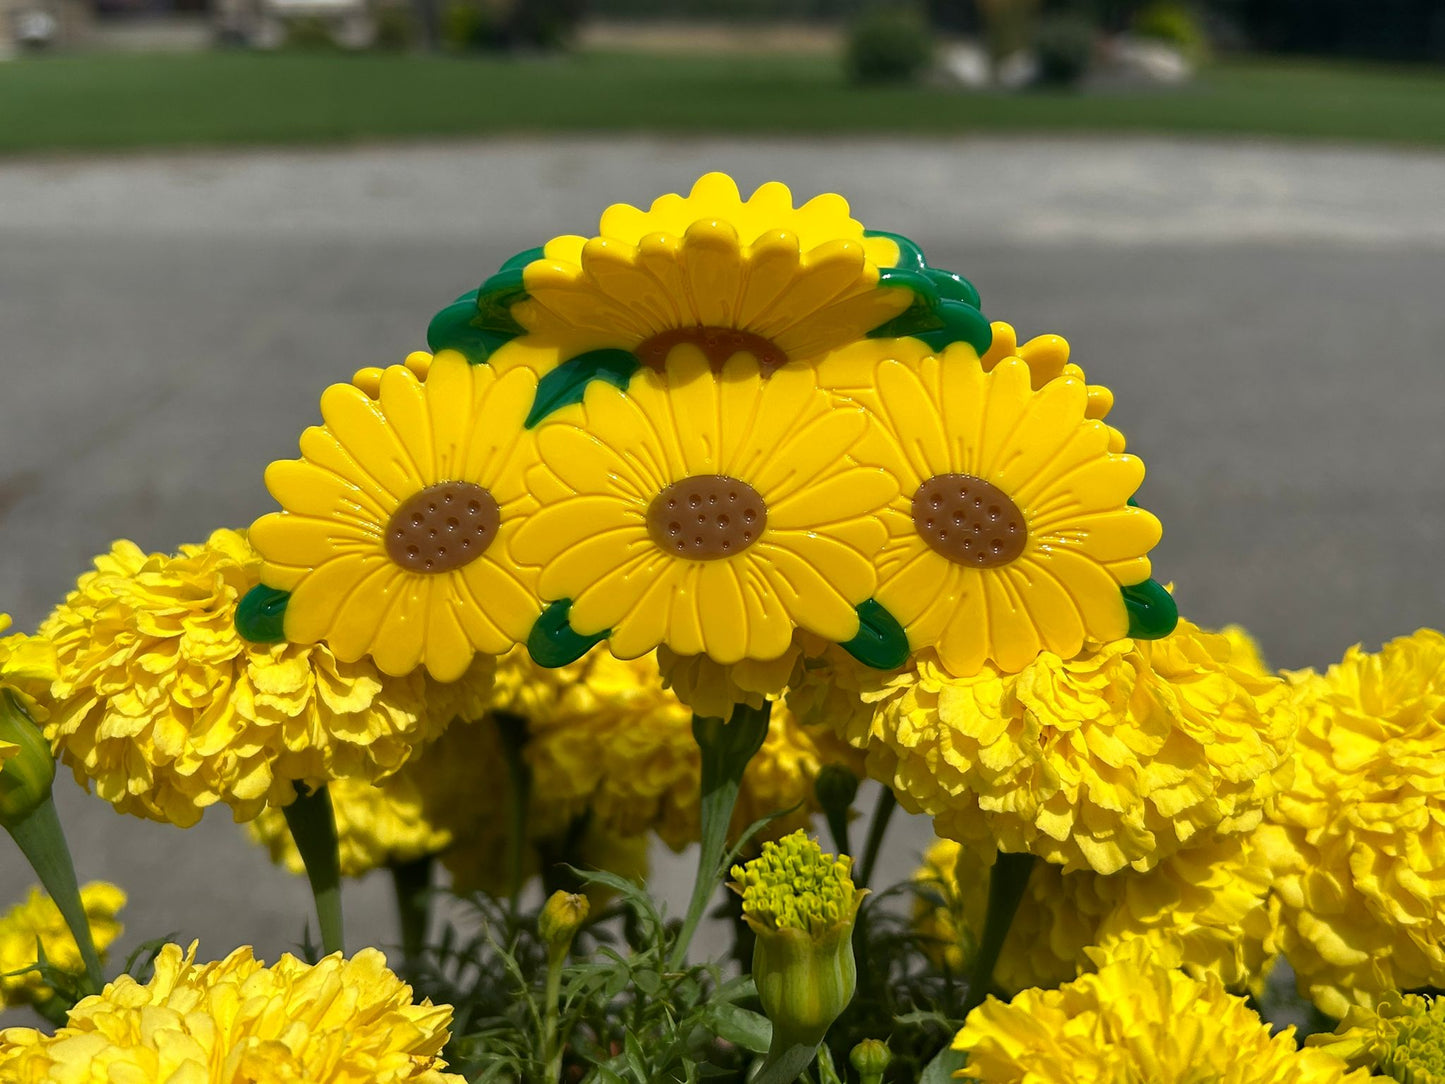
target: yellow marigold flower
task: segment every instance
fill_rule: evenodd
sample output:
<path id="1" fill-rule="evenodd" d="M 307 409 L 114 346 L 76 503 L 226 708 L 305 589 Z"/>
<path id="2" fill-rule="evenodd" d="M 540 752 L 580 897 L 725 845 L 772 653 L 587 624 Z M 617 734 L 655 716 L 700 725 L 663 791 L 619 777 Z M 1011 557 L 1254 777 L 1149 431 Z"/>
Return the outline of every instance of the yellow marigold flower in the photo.
<path id="1" fill-rule="evenodd" d="M 284 616 L 285 637 L 295 643 L 325 642 L 339 660 L 353 662 L 368 654 L 385 674 L 404 675 L 423 664 L 437 680 L 452 681 L 463 675 L 476 652 L 495 655 L 526 639 L 541 609 L 530 574 L 516 567 L 506 554 L 517 528 L 536 503 L 524 476 L 535 459 L 535 442 L 524 424 L 536 391 L 536 376 L 527 370 L 500 375 L 490 366 L 472 366 L 456 351 L 442 351 L 425 368 L 425 382 L 408 366 L 391 366 L 378 378 L 375 399 L 354 384 L 334 384 L 321 397 L 322 426 L 305 430 L 300 441 L 302 459 L 273 462 L 266 472 L 267 486 L 284 511 L 263 516 L 252 528 L 253 541 L 265 560 L 262 581 L 270 587 L 291 592 Z"/>
<path id="2" fill-rule="evenodd" d="M 897 480 L 899 489 L 884 518 L 890 541 L 877 557 L 879 582 L 874 596 L 903 627 L 912 650 L 933 647 L 949 672 L 968 677 L 988 662 L 1015 672 L 1044 650 L 1070 657 L 1087 641 L 1110 641 L 1127 635 L 1130 622 L 1121 589 L 1149 580 L 1149 552 L 1161 536 L 1156 517 L 1127 503 L 1145 475 L 1140 459 L 1115 452 L 1109 428 L 1096 418 L 1082 372 L 1073 365 L 1039 385 L 1027 360 L 1007 356 L 986 367 L 970 345 L 958 342 L 935 356 L 914 340 L 868 340 L 836 353 L 820 369 L 821 380 L 845 401 L 862 402 L 873 416 L 869 431 L 851 455 Z"/>
<path id="3" fill-rule="evenodd" d="M 1122 1081 L 1208 1081 L 1215 1084 L 1361 1084 L 1371 1078 L 1365 1070 L 1350 1072 L 1340 1059 L 1318 1050 L 1297 1048 L 1291 1027 L 1275 1035 L 1241 997 L 1229 995 L 1215 975 L 1198 980 L 1137 958 L 1115 961 L 1056 990 L 1027 989 L 1007 1003 L 991 998 L 972 1013 L 952 1045 L 968 1054 L 968 1065 L 955 1076 L 992 1084 L 1110 1084 Z"/>
<path id="4" fill-rule="evenodd" d="M 1156 961 L 1182 967 L 1195 978 L 1217 973 L 1229 989 L 1258 992 L 1273 963 L 1276 926 L 1269 900 L 1270 870 L 1252 834 L 1199 840 L 1165 859 L 1145 874 L 1126 869 L 1107 877 L 1086 869 L 1063 873 L 1058 866 L 1036 863 L 993 974 L 996 984 L 1010 993 L 1034 986 L 1056 986 L 1093 967 L 1093 961 L 1131 950 L 1140 941 Z M 921 895 L 915 907 L 915 928 L 930 939 L 927 946 L 935 960 L 961 972 L 971 958 L 983 926 L 991 866 L 975 852 L 950 841 L 939 841 L 930 849 L 914 879 L 928 887 L 933 899 Z"/>
<path id="5" fill-rule="evenodd" d="M 462 1076 L 447 1073 L 440 1053 L 447 1038 L 453 1009 L 426 1000 L 414 1005 L 412 990 L 387 969 L 384 955 L 366 948 L 348 960 L 336 953 L 311 966 L 287 954 L 269 968 L 255 959 L 249 947 L 240 948 L 218 963 L 196 964 L 194 942 L 186 953 L 175 945 L 163 946 L 147 984 L 124 975 L 70 1010 L 68 1024 L 51 1036 L 23 1027 L 0 1032 L 0 1078 L 20 1084 L 178 1084 L 183 1081 L 331 1084 L 465 1084 Z"/>
<path id="6" fill-rule="evenodd" d="M 679 347 L 665 374 L 648 369 L 635 374 L 625 394 L 606 381 L 592 381 L 580 406 L 569 408 L 538 429 L 541 457 L 560 492 L 518 530 L 510 552 L 519 563 L 538 567 L 543 598 L 570 601 L 570 627 L 583 636 L 607 634 L 612 652 L 633 659 L 663 644 L 679 655 L 705 654 L 720 664 L 777 659 L 788 651 L 798 626 L 831 641 L 846 642 L 859 633 L 857 606 L 870 598 L 876 580 L 871 558 L 885 538 L 876 513 L 894 495 L 896 482 L 883 472 L 855 467 L 846 456 L 868 425 L 862 408 L 838 405 L 817 385 L 813 367 L 787 364 L 762 381 L 756 360 L 739 354 L 715 373 L 700 350 Z"/>
<path id="7" fill-rule="evenodd" d="M 1181 620 L 1174 634 L 1157 641 L 1124 640 L 1087 648 L 1069 659 L 1045 652 L 1016 675 L 989 668 L 969 678 L 954 677 L 927 652 L 886 684 L 885 697 L 867 722 L 851 719 L 844 736 L 868 754 L 868 774 L 890 786 L 906 808 L 934 816 L 937 832 L 991 856 L 997 850 L 1030 852 L 1067 870 L 1090 869 L 1109 875 L 1128 866 L 1143 873 L 1201 833 L 1250 831 L 1260 822 L 1262 805 L 1277 787 L 1276 774 L 1289 772 L 1288 754 L 1296 722 L 1283 681 L 1233 665 L 1229 640 Z"/>
<path id="8" fill-rule="evenodd" d="M 499 686 L 512 685 L 514 668 L 533 676 L 516 684 L 532 690 L 515 698 L 527 704 L 528 738 L 522 753 L 532 772 L 534 830 L 541 836 L 556 835 L 586 812 L 605 831 L 623 838 L 654 830 L 674 850 L 697 840 L 700 829 L 698 794 L 701 760 L 691 724 L 692 713 L 662 688 L 655 659 L 651 656 L 624 662 L 596 649 L 578 663 L 557 672 L 537 667 L 521 652 L 502 661 Z M 860 756 L 827 731 L 800 727 L 781 704 L 775 705 L 767 737 L 745 771 L 731 829 L 735 834 L 761 817 L 801 805 L 795 812 L 769 824 L 764 837 L 779 836 L 807 823 L 817 806 L 812 783 L 824 764 L 839 763 L 858 771 Z"/>
<path id="9" fill-rule="evenodd" d="M 315 787 L 339 777 L 379 778 L 399 769 L 413 750 L 485 695 L 491 669 L 480 663 L 465 681 L 447 687 L 428 682 L 422 674 L 389 679 L 368 662 L 343 663 L 325 646 L 247 644 L 235 631 L 236 602 L 259 581 L 261 561 L 242 532 L 223 530 L 173 556 L 145 553 L 131 542 L 117 542 L 41 627 L 56 647 L 59 672 L 45 734 L 84 787 L 90 784 L 119 810 L 189 827 L 214 802 L 230 806 L 237 820 L 249 820 L 268 804 L 282 807 L 294 799 L 296 781 Z"/>
<path id="10" fill-rule="evenodd" d="M 8 691 L 35 723 L 43 724 L 49 715 L 46 706 L 50 684 L 57 676 L 56 652 L 53 644 L 44 636 L 30 636 L 18 633 L 0 638 L 0 692 Z M 0 741 L 0 762 L 17 752 L 19 747 L 12 743 Z M 9 614 L 0 613 L 0 632 L 4 632 L 12 623 Z"/>
<path id="11" fill-rule="evenodd" d="M 526 297 L 511 304 L 510 315 L 527 333 L 493 353 L 488 362 L 501 370 L 521 363 L 544 373 L 570 358 L 592 350 L 622 349 L 658 369 L 679 346 L 706 352 L 719 366 L 737 353 L 747 353 L 768 369 L 792 361 L 807 361 L 859 337 L 903 312 L 913 301 L 910 291 L 880 286 L 879 271 L 899 260 L 899 246 L 888 237 L 867 237 L 841 196 L 825 193 L 795 208 L 788 187 L 771 181 L 743 200 L 733 180 L 720 172 L 701 176 L 688 195 L 662 195 L 646 210 L 619 203 L 603 212 L 596 237 L 558 236 L 520 270 Z"/>
<path id="12" fill-rule="evenodd" d="M 1424 629 L 1391 642 L 1375 655 L 1353 648 L 1324 675 L 1294 674 L 1301 721 L 1293 785 L 1281 792 L 1271 808 L 1265 839 L 1275 866 L 1287 957 L 1295 969 L 1302 991 L 1329 1015 L 1342 1016 L 1351 1004 L 1370 1006 L 1389 991 L 1445 985 L 1445 635 Z"/>
<path id="13" fill-rule="evenodd" d="M 1352 1067 L 1372 1068 L 1402 1084 L 1445 1084 L 1445 1002 L 1442 998 L 1390 992 L 1384 995 L 1375 1009 L 1351 1006 L 1334 1034 L 1315 1034 L 1306 1041 L 1309 1046 L 1318 1047 L 1340 1058 Z"/>
<path id="14" fill-rule="evenodd" d="M 44 1004 L 55 994 L 38 970 L 20 973 L 38 962 L 37 945 L 48 966 L 78 978 L 85 974 L 85 966 L 73 936 L 54 902 L 37 887 L 33 887 L 25 901 L 0 916 L 0 1001 L 7 1007 L 30 1004 Z M 98 952 L 103 953 L 124 930 L 115 917 L 126 902 L 126 894 L 117 886 L 104 882 L 94 882 L 81 887 L 80 898 Z"/>
<path id="15" fill-rule="evenodd" d="M 740 704 L 757 710 L 766 702 L 779 700 L 786 690 L 800 661 L 802 653 L 796 635 L 794 644 L 776 659 L 765 661 L 746 659 L 731 665 L 723 665 L 704 655 L 679 656 L 665 646 L 658 649 L 656 655 L 663 685 L 698 716 L 728 719 L 734 707 Z"/>
<path id="16" fill-rule="evenodd" d="M 866 890 L 857 890 L 851 878 L 851 858 L 823 853 L 820 846 L 800 830 L 776 842 L 765 843 L 758 858 L 732 868 L 730 887 L 742 897 L 742 916 L 756 935 L 751 971 L 764 1011 L 774 1025 L 773 1051 L 794 1043 L 817 1044 L 851 999 L 856 989 L 856 964 L 852 950 L 852 934 L 857 912 Z"/>

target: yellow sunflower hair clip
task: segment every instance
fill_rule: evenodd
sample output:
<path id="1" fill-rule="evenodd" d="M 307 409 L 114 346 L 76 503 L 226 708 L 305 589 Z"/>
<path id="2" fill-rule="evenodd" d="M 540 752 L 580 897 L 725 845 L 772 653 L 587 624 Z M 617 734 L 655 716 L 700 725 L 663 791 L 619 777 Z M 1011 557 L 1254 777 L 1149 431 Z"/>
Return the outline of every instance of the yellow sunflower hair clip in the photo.
<path id="1" fill-rule="evenodd" d="M 868 666 L 892 669 L 926 646 L 960 676 L 989 663 L 1017 671 L 1044 650 L 1070 655 L 1086 642 L 1167 634 L 1177 617 L 1171 597 L 1148 577 L 1160 523 L 1131 501 L 1144 469 L 1104 419 L 1113 395 L 1087 383 L 1057 335 L 1018 345 L 1010 326 L 988 324 L 969 280 L 928 265 L 917 245 L 898 235 L 863 229 L 839 195 L 822 195 L 796 207 L 783 184 L 767 183 L 745 200 L 729 177 L 708 173 L 686 195 L 663 195 L 646 211 L 620 204 L 604 212 L 595 237 L 563 236 L 519 255 L 433 319 L 427 336 L 436 355 L 412 354 L 404 366 L 365 370 L 322 395 L 323 424 L 302 434 L 300 459 L 272 464 L 266 482 L 283 509 L 256 522 L 251 537 L 265 559 L 261 586 L 243 601 L 237 623 L 252 640 L 325 641 L 342 660 L 368 655 L 388 674 L 424 667 L 442 681 L 461 675 L 472 658 L 525 643 L 537 663 L 563 666 L 603 640 L 620 659 L 662 648 L 724 664 L 780 659 L 800 632 L 840 644 Z"/>

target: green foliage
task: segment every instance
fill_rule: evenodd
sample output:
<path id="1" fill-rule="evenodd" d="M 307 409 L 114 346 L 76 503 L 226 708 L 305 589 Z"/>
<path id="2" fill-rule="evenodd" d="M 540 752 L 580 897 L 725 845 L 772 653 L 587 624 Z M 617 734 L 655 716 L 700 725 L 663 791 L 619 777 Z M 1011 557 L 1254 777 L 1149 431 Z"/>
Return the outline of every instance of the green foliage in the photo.
<path id="1" fill-rule="evenodd" d="M 285 21 L 284 47 L 291 50 L 304 51 L 332 51 L 338 48 L 330 21 L 323 16 L 298 16 Z"/>
<path id="2" fill-rule="evenodd" d="M 375 12 L 375 36 L 373 44 L 377 50 L 393 52 L 403 52 L 410 49 L 416 44 L 417 34 L 415 19 L 409 6 L 398 4 L 387 4 L 377 8 Z"/>
<path id="3" fill-rule="evenodd" d="M 441 39 L 446 48 L 458 52 L 500 50 L 505 44 L 503 20 L 494 5 L 483 0 L 451 0 L 442 8 L 441 25 Z"/>
<path id="4" fill-rule="evenodd" d="M 58 54 L 42 64 L 0 64 L 0 101 L 25 102 L 0 123 L 0 153 L 196 145 L 285 144 L 553 131 L 763 134 L 829 133 L 956 134 L 971 132 L 1126 132 L 1272 134 L 1303 138 L 1445 145 L 1445 72 L 1254 60 L 1217 63 L 1189 93 L 983 94 L 961 99 L 956 88 L 921 85 L 859 88 L 845 84 L 837 57 L 809 55 L 662 55 L 585 53 L 561 60 L 436 58 L 421 55 L 226 52 L 166 55 Z"/>
<path id="5" fill-rule="evenodd" d="M 872 9 L 854 22 L 849 29 L 845 53 L 845 68 L 851 82 L 863 84 L 914 82 L 928 67 L 932 58 L 932 42 L 927 24 L 919 12 L 909 7 L 890 6 Z"/>
<path id="6" fill-rule="evenodd" d="M 1190 6 L 1177 0 L 1158 0 L 1141 9 L 1132 20 L 1131 29 L 1135 35 L 1164 42 L 1178 49 L 1185 57 L 1196 63 L 1204 62 L 1210 54 L 1209 38 L 1198 16 Z"/>
<path id="7" fill-rule="evenodd" d="M 1087 72 L 1091 64 L 1095 37 L 1094 27 L 1088 20 L 1076 15 L 1064 14 L 1050 14 L 1040 18 L 1035 34 L 1035 45 L 1039 66 L 1039 81 L 1046 86 L 1063 87 L 1076 85 Z"/>
<path id="8" fill-rule="evenodd" d="M 750 978 L 724 979 L 716 964 L 669 967 L 666 961 L 676 932 L 642 886 L 607 873 L 578 873 L 586 884 L 614 892 L 620 902 L 577 936 L 570 962 L 561 969 L 559 1031 L 563 1041 L 563 1077 L 567 1080 L 636 1084 L 696 1080 L 705 1070 L 710 1079 L 742 1080 L 746 1067 L 772 1036 L 766 1020 L 745 1006 L 755 995 Z M 541 1080 L 545 1068 L 542 1062 L 546 947 L 536 935 L 536 914 L 511 915 L 504 905 L 480 895 L 469 898 L 471 934 L 448 925 L 414 980 L 419 993 L 456 1006 L 453 1040 L 447 1055 L 457 1071 L 476 1081 Z"/>

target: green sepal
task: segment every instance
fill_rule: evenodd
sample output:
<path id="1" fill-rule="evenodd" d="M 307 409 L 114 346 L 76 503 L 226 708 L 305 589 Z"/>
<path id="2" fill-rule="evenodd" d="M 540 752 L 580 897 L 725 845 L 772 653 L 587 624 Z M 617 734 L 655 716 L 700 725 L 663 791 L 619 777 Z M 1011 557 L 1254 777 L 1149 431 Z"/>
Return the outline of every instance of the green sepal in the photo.
<path id="1" fill-rule="evenodd" d="M 253 643 L 276 643 L 285 641 L 284 620 L 291 593 L 260 584 L 250 590 L 241 599 L 236 609 L 235 625 L 242 638 Z"/>
<path id="2" fill-rule="evenodd" d="M 540 246 L 521 251 L 508 259 L 499 267 L 499 272 L 523 268 L 530 263 L 536 260 L 544 258 L 545 252 L 543 247 Z"/>
<path id="3" fill-rule="evenodd" d="M 463 353 L 472 364 L 483 364 L 496 349 L 526 331 L 511 315 L 511 306 L 525 298 L 524 270 L 528 264 L 543 256 L 543 248 L 533 248 L 518 253 L 504 262 L 499 270 L 484 281 L 480 288 L 464 294 L 434 316 L 428 327 L 427 340 L 432 352 L 450 348 Z"/>
<path id="4" fill-rule="evenodd" d="M 840 645 L 857 660 L 875 669 L 890 670 L 903 666 L 909 656 L 909 647 L 906 633 L 893 615 L 881 604 L 874 599 L 868 599 L 856 608 L 861 623 L 856 637 Z"/>
<path id="5" fill-rule="evenodd" d="M 466 295 L 437 313 L 432 319 L 427 330 L 428 347 L 435 353 L 448 348 L 462 353 L 472 365 L 485 363 L 494 351 L 513 338 L 515 334 L 501 334 L 483 327 L 476 300 L 477 294 L 473 292 Z"/>
<path id="6" fill-rule="evenodd" d="M 571 599 L 562 599 L 551 603 L 536 620 L 527 640 L 527 649 L 535 664 L 548 668 L 557 668 L 571 663 L 582 657 L 587 651 L 610 635 L 610 630 L 587 636 L 574 632 L 569 623 Z"/>
<path id="7" fill-rule="evenodd" d="M 978 293 L 967 280 L 951 272 L 929 269 L 922 271 L 893 268 L 880 273 L 880 285 L 890 288 L 909 289 L 913 295 L 913 302 L 908 309 L 867 333 L 870 338 L 915 337 L 926 343 L 931 349 L 939 350 L 953 342 L 967 342 L 981 357 L 992 344 L 992 327 L 978 307 Z"/>
<path id="8" fill-rule="evenodd" d="M 641 365 L 638 359 L 629 351 L 610 348 L 590 351 L 573 358 L 549 372 L 539 382 L 533 405 L 525 423 L 526 428 L 533 428 L 552 413 L 569 405 L 582 402 L 588 384 L 594 380 L 602 380 L 624 391 L 631 377 Z"/>
<path id="9" fill-rule="evenodd" d="M 1122 592 L 1129 619 L 1128 635 L 1133 639 L 1153 640 L 1162 638 L 1172 633 L 1177 625 L 1179 617 L 1177 606 L 1173 597 L 1163 586 L 1152 578 L 1139 584 L 1123 587 Z"/>
<path id="10" fill-rule="evenodd" d="M 922 249 L 916 242 L 906 236 L 889 231 L 864 229 L 864 238 L 885 238 L 893 241 L 899 247 L 899 258 L 894 267 L 908 270 L 923 271 L 927 269 L 928 265 Z"/>

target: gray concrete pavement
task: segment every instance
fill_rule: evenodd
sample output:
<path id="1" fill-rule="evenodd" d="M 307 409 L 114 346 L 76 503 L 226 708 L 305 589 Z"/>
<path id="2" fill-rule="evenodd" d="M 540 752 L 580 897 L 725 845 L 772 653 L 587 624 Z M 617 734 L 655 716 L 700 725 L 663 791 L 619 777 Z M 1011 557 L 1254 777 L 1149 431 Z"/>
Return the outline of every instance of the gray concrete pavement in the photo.
<path id="1" fill-rule="evenodd" d="M 688 142 L 605 139 L 285 153 L 0 162 L 0 606 L 29 628 L 113 537 L 165 549 L 269 508 L 260 475 L 269 459 L 290 456 L 325 384 L 420 346 L 429 314 L 516 251 L 557 232 L 586 231 L 609 200 L 644 200 L 713 168 L 729 168 L 749 185 L 778 176 L 804 195 L 840 188 L 867 223 L 916 236 L 934 261 L 974 277 L 991 317 L 1066 335 L 1093 379 L 1116 389 L 1116 417 L 1150 467 L 1143 498 L 1165 521 L 1157 575 L 1177 581 L 1182 609 L 1203 622 L 1243 621 L 1280 666 L 1324 665 L 1346 647 L 1445 622 L 1445 365 L 1445 156 L 1397 152 L 1148 141 Z M 250 941 L 270 956 L 295 941 L 307 911 L 304 886 L 270 867 L 219 812 L 188 833 L 118 816 L 65 781 L 59 791 L 82 876 L 117 879 L 133 893 L 128 941 L 170 932 L 200 936 L 208 954 Z M 390 939 L 388 887 L 374 878 L 348 893 L 355 942 Z M 901 877 L 927 839 L 926 824 L 898 831 L 882 872 Z M 19 898 L 29 873 L 0 846 L 0 903 Z M 675 898 L 686 886 L 686 864 L 670 861 L 665 881 Z"/>

